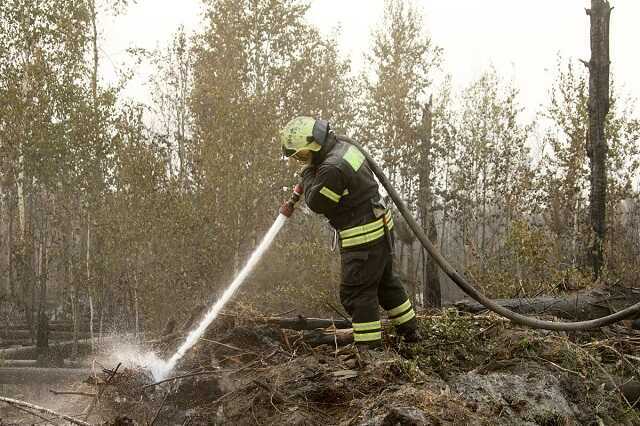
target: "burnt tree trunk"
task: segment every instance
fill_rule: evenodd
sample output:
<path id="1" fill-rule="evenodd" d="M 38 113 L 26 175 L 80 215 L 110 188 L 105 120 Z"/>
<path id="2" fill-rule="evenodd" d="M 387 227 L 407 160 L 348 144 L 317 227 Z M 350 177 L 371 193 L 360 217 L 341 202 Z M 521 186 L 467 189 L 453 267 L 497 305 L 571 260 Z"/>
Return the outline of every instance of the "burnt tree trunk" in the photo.
<path id="1" fill-rule="evenodd" d="M 48 214 L 45 207 L 41 220 L 41 234 L 39 243 L 38 270 L 39 293 L 38 302 L 36 345 L 38 349 L 38 358 L 42 363 L 46 363 L 49 355 L 49 321 L 47 313 L 47 309 L 48 259 L 47 247 L 48 243 Z M 47 203 L 47 196 L 43 195 L 44 202 Z"/>
<path id="2" fill-rule="evenodd" d="M 419 208 L 423 229 L 434 246 L 438 246 L 437 241 L 438 238 L 433 211 L 433 199 L 431 178 L 432 172 L 432 160 L 431 156 L 432 140 L 432 100 L 430 99 L 423 109 L 422 125 L 420 131 L 420 137 L 422 144 L 419 171 L 419 179 L 420 183 L 419 194 Z M 439 277 L 439 270 L 433 258 L 428 254 L 424 252 L 423 275 L 423 301 L 425 306 L 437 307 L 441 307 L 441 285 Z"/>
<path id="3" fill-rule="evenodd" d="M 7 250 L 7 262 L 8 268 L 6 277 L 7 281 L 7 291 L 11 298 L 11 299 L 16 300 L 16 294 L 15 289 L 13 253 L 14 251 L 14 202 L 10 199 L 8 203 L 8 213 L 6 217 L 8 218 Z"/>
<path id="4" fill-rule="evenodd" d="M 590 18 L 590 35 L 591 57 L 589 62 L 585 64 L 589 70 L 589 97 L 588 104 L 589 122 L 586 149 L 591 165 L 591 172 L 590 215 L 592 231 L 589 257 L 592 263 L 594 280 L 599 278 L 603 264 L 603 250 L 606 228 L 607 146 L 604 129 L 606 116 L 609 110 L 609 25 L 611 9 L 608 0 L 591 0 L 591 8 L 585 11 Z"/>

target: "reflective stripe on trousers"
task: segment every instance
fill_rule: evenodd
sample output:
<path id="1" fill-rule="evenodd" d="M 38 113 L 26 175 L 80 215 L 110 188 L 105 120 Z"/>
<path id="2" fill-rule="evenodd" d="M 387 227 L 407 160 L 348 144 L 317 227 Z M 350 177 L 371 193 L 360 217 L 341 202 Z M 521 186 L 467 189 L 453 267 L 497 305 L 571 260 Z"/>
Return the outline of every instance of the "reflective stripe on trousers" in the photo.
<path id="1" fill-rule="evenodd" d="M 382 336 L 381 331 L 381 321 L 371 321 L 373 322 L 359 323 L 354 322 L 353 324 L 354 342 L 369 342 L 379 340 L 381 340 Z"/>
<path id="2" fill-rule="evenodd" d="M 388 310 L 388 315 L 391 322 L 394 326 L 398 326 L 403 324 L 409 321 L 415 317 L 415 312 L 413 308 L 409 299 L 407 299 L 404 303 L 392 309 Z"/>

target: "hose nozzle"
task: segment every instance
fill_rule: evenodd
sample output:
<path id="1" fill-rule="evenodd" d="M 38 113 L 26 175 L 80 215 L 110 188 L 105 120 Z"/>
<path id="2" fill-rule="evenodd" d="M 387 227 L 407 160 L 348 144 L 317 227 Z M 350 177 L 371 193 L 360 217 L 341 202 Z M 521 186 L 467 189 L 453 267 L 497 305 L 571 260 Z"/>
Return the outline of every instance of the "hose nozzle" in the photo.
<path id="1" fill-rule="evenodd" d="M 294 186 L 293 191 L 291 197 L 287 201 L 283 203 L 278 212 L 288 218 L 292 216 L 295 206 L 300 199 L 303 193 L 303 187 L 301 183 L 299 183 Z"/>

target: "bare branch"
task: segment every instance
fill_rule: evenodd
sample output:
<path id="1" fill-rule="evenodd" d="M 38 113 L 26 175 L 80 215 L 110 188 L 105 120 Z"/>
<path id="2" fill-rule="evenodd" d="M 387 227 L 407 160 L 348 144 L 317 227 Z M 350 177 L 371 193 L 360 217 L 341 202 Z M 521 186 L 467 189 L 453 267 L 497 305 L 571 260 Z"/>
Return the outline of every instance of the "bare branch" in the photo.
<path id="1" fill-rule="evenodd" d="M 66 420 L 71 423 L 76 425 L 85 426 L 90 426 L 90 423 L 85 422 L 81 420 L 62 414 L 58 413 L 46 408 L 39 406 L 23 401 L 15 399 L 3 397 L 0 397 L 0 401 L 1 401 L 14 406 L 25 408 L 47 414 Z"/>
<path id="2" fill-rule="evenodd" d="M 95 393 L 80 392 L 68 391 L 57 391 L 53 389 L 48 390 L 55 395 L 77 395 L 81 396 L 94 397 L 98 395 Z"/>
<path id="3" fill-rule="evenodd" d="M 208 371 L 203 371 L 176 376 L 169 378 L 153 383 L 143 386 L 143 389 L 145 389 L 159 385 L 168 382 L 183 378 L 186 378 L 198 376 L 217 373 L 219 371 L 214 371 L 206 370 Z"/>

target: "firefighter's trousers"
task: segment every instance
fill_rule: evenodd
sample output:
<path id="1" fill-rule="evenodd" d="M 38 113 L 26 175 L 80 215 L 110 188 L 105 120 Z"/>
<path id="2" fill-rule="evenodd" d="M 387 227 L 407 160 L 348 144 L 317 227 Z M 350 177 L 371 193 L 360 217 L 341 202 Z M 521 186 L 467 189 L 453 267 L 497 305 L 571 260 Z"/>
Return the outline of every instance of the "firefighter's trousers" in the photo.
<path id="1" fill-rule="evenodd" d="M 415 312 L 399 278 L 393 272 L 393 259 L 388 240 L 382 237 L 371 246 L 341 252 L 342 274 L 342 282 L 340 290 L 340 296 L 342 304 L 347 312 L 351 315 L 354 333 L 354 341 L 358 344 L 380 345 L 382 336 L 378 305 L 386 311 L 391 322 L 396 328 L 397 333 L 402 335 L 416 328 Z"/>

